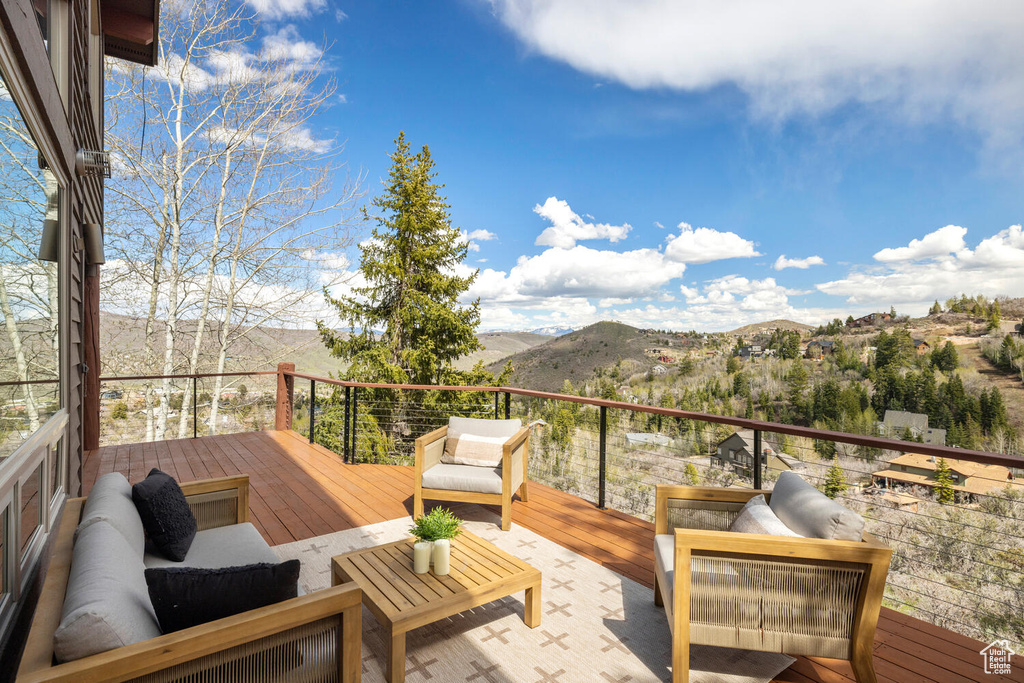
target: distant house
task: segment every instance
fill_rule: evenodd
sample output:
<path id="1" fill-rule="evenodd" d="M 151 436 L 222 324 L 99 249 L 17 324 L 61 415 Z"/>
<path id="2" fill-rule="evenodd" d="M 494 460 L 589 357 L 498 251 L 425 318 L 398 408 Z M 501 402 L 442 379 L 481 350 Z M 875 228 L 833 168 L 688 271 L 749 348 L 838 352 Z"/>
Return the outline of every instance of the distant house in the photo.
<path id="1" fill-rule="evenodd" d="M 950 469 L 953 489 L 963 495 L 966 499 L 971 500 L 980 495 L 990 495 L 998 492 L 1008 485 L 1024 495 L 1024 483 L 1016 482 L 1011 471 L 1003 466 L 983 464 L 948 458 L 946 462 Z M 872 474 L 872 482 L 876 487 L 887 489 L 904 486 L 918 486 L 933 489 L 937 484 L 936 479 L 937 457 L 916 453 L 907 453 L 889 462 L 887 468 Z"/>
<path id="2" fill-rule="evenodd" d="M 655 365 L 651 371 L 652 375 L 657 376 L 661 376 L 665 375 L 668 371 L 663 365 Z"/>
<path id="3" fill-rule="evenodd" d="M 766 461 L 767 469 L 778 472 L 789 470 L 799 472 L 803 471 L 807 468 L 804 462 L 793 456 L 783 453 L 773 453 L 767 456 Z"/>
<path id="4" fill-rule="evenodd" d="M 810 341 L 807 346 L 804 355 L 807 359 L 820 360 L 826 355 L 831 355 L 835 349 L 835 342 L 831 341 Z"/>
<path id="5" fill-rule="evenodd" d="M 749 344 L 738 348 L 735 355 L 741 358 L 756 358 L 764 356 L 765 352 L 764 347 L 758 344 Z"/>
<path id="6" fill-rule="evenodd" d="M 903 411 L 887 410 L 884 417 L 883 421 L 877 424 L 880 435 L 895 438 L 902 438 L 908 430 L 913 438 L 920 438 L 922 442 L 935 445 L 945 446 L 946 430 L 937 428 L 929 428 L 928 423 L 929 419 L 926 414 L 914 413 Z"/>
<path id="7" fill-rule="evenodd" d="M 870 327 L 878 325 L 891 320 L 891 316 L 889 313 L 880 312 L 869 314 L 845 323 L 847 327 L 854 328 Z"/>
<path id="8" fill-rule="evenodd" d="M 916 351 L 919 355 L 927 353 L 931 348 L 929 344 L 924 340 L 918 339 L 914 339 L 913 344 Z"/>
<path id="9" fill-rule="evenodd" d="M 644 446 L 669 446 L 673 443 L 671 437 L 662 434 L 634 433 L 626 433 L 626 442 L 627 446 L 635 447 Z"/>
<path id="10" fill-rule="evenodd" d="M 734 433 L 719 443 L 711 458 L 711 464 L 726 467 L 730 467 L 740 473 L 749 475 L 754 461 L 753 453 L 754 445 L 754 430 L 741 430 Z M 765 463 L 767 459 L 775 456 L 775 451 L 762 441 L 761 463 Z"/>
<path id="11" fill-rule="evenodd" d="M 675 358 L 664 354 L 657 357 L 660 363 L 670 364 L 675 363 Z"/>

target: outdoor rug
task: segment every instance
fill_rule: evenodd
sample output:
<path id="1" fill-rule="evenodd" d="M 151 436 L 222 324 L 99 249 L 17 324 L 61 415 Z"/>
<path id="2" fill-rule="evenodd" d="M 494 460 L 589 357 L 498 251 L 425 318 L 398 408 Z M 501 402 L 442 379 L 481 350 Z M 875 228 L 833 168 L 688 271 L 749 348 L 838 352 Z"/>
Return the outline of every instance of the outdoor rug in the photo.
<path id="1" fill-rule="evenodd" d="M 410 632 L 407 637 L 406 679 L 409 683 L 463 681 L 471 683 L 633 683 L 671 680 L 671 639 L 664 611 L 654 605 L 651 590 L 516 524 L 507 532 L 500 531 L 497 515 L 476 506 L 455 506 L 453 510 L 466 520 L 465 528 L 542 571 L 542 622 L 533 630 L 523 623 L 523 592 L 516 594 Z M 330 587 L 330 558 L 336 555 L 409 537 L 410 518 L 402 518 L 274 547 L 281 560 L 297 558 L 302 562 L 300 584 L 307 593 Z M 786 655 L 711 647 L 692 646 L 690 680 L 695 683 L 766 683 L 796 660 Z M 363 607 L 363 680 L 369 683 L 384 682 L 385 634 L 374 616 Z"/>

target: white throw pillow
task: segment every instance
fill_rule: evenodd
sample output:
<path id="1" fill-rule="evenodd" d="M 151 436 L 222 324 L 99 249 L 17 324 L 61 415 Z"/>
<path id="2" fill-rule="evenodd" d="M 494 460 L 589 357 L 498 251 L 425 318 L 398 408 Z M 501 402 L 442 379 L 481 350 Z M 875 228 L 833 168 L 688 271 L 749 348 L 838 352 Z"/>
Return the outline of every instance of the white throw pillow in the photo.
<path id="1" fill-rule="evenodd" d="M 444 451 L 441 459 L 441 463 L 478 466 L 493 468 L 501 465 L 504 443 L 521 429 L 520 419 L 496 420 L 450 417 Z"/>
<path id="2" fill-rule="evenodd" d="M 730 531 L 742 533 L 796 537 L 801 537 L 801 535 L 792 531 L 778 518 L 768 505 L 763 494 L 759 494 L 748 501 L 730 527 Z"/>

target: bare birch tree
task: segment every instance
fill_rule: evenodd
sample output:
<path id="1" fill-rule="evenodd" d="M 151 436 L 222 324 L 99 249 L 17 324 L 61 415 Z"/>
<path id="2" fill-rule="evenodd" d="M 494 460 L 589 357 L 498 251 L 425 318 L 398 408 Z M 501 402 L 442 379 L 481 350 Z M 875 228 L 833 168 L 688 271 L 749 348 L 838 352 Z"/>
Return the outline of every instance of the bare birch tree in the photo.
<path id="1" fill-rule="evenodd" d="M 117 261 L 104 285 L 105 304 L 116 310 L 132 311 L 145 319 L 144 363 L 150 373 L 163 375 L 226 371 L 231 349 L 262 325 L 294 327 L 309 324 L 322 297 L 319 293 L 340 271 L 323 267 L 325 259 L 341 253 L 350 243 L 361 179 L 350 179 L 339 159 L 341 147 L 312 133 L 316 115 L 331 102 L 336 88 L 320 48 L 299 38 L 293 27 L 261 36 L 262 27 L 246 7 L 221 0 L 173 0 L 162 4 L 160 67 L 146 70 L 121 65 L 110 73 L 108 139 L 119 173 L 110 183 L 108 231 Z M 168 424 L 172 383 L 164 378 L 158 393 L 149 385 L 146 392 L 146 439 L 186 435 L 192 395 L 185 391 L 175 429 Z M 212 396 L 211 431 L 215 431 L 221 384 L 218 378 Z"/>

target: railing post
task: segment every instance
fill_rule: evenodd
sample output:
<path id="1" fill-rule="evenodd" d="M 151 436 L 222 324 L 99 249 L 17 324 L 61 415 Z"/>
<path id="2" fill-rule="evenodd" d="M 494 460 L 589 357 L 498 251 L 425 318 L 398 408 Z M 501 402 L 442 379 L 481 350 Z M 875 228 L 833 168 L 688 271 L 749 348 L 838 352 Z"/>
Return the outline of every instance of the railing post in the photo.
<path id="1" fill-rule="evenodd" d="M 350 435 L 350 415 L 351 387 L 346 385 L 345 390 L 345 415 L 343 431 L 343 456 L 344 462 L 351 462 L 349 443 Z"/>
<path id="2" fill-rule="evenodd" d="M 505 392 L 504 406 L 505 420 L 510 419 L 510 402 L 511 396 L 510 392 Z"/>
<path id="3" fill-rule="evenodd" d="M 197 377 L 192 377 L 192 397 L 193 419 L 193 438 L 197 438 L 198 424 L 197 393 Z"/>
<path id="4" fill-rule="evenodd" d="M 311 379 L 310 382 L 310 401 L 309 424 L 309 443 L 311 444 L 315 443 L 315 421 L 316 399 L 316 381 Z"/>
<path id="5" fill-rule="evenodd" d="M 294 363 L 278 363 L 275 417 L 275 430 L 290 430 L 292 426 L 292 415 L 294 384 L 294 377 L 288 373 L 294 372 L 295 368 Z"/>
<path id="6" fill-rule="evenodd" d="M 494 419 L 497 420 L 499 419 L 499 398 L 500 392 L 495 391 L 494 396 Z"/>
<path id="7" fill-rule="evenodd" d="M 357 453 L 357 443 L 358 429 L 357 425 L 358 387 L 353 387 L 351 407 L 352 418 L 351 433 L 351 451 L 350 464 L 358 464 Z"/>
<path id="8" fill-rule="evenodd" d="M 762 453 L 762 435 L 760 430 L 754 430 L 754 456 L 753 479 L 753 487 L 756 491 L 762 488 L 762 471 L 761 467 Z"/>
<path id="9" fill-rule="evenodd" d="M 607 406 L 600 406 L 599 410 L 600 420 L 599 443 L 599 480 L 598 507 L 605 510 L 606 494 L 606 448 L 607 426 Z"/>

